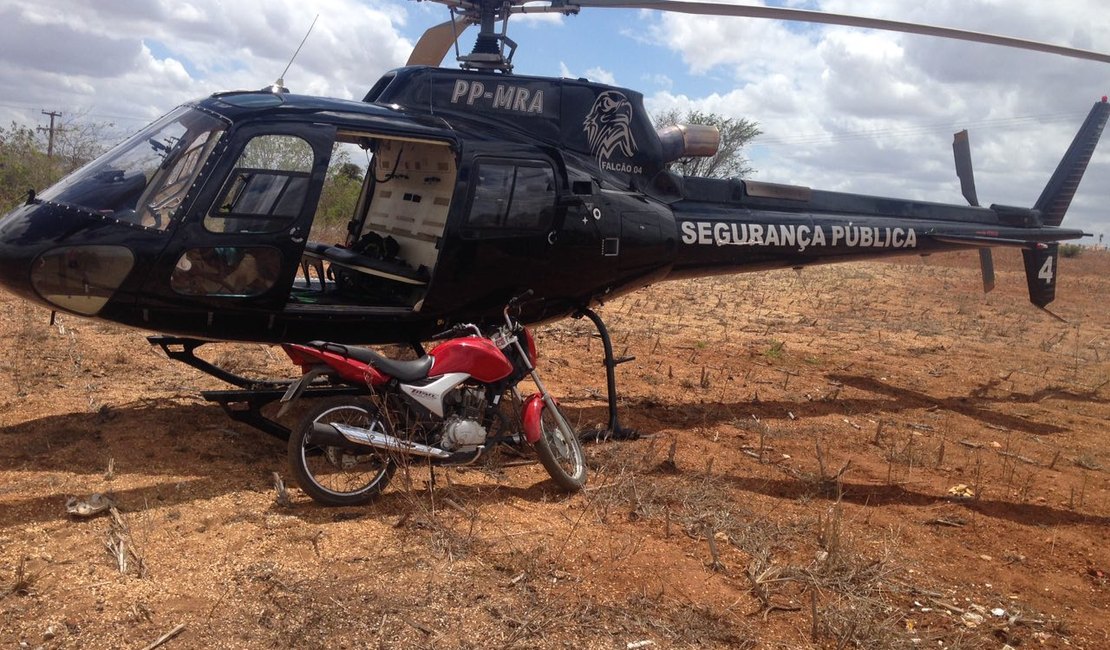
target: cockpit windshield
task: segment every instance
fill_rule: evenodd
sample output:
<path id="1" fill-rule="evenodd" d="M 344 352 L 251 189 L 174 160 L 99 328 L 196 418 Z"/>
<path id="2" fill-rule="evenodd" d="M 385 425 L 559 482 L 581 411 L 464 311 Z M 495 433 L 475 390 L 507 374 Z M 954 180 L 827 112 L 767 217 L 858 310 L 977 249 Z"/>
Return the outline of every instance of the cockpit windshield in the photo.
<path id="1" fill-rule="evenodd" d="M 218 118 L 190 107 L 179 107 L 120 145 L 75 172 L 39 195 L 42 200 L 64 204 L 138 225 L 160 229 L 166 228 L 225 129 L 225 124 Z"/>

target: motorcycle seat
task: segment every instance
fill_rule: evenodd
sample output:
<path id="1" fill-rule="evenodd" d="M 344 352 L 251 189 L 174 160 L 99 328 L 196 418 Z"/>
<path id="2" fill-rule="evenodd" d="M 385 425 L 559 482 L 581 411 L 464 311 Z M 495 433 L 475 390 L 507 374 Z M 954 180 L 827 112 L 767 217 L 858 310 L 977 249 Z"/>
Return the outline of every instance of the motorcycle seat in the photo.
<path id="1" fill-rule="evenodd" d="M 414 381 L 426 378 L 432 367 L 434 359 L 429 355 L 425 355 L 419 359 L 410 361 L 390 359 L 369 348 L 358 346 L 345 345 L 322 341 L 310 341 L 308 345 L 324 350 L 337 353 L 354 359 L 372 366 L 380 371 L 401 381 Z"/>

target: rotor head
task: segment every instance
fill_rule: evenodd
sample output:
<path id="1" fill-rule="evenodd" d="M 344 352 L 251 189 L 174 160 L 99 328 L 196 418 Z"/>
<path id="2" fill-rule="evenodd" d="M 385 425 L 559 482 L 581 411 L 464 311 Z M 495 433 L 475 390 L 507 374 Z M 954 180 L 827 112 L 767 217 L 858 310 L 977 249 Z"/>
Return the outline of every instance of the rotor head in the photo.
<path id="1" fill-rule="evenodd" d="M 517 47 L 516 43 L 506 35 L 509 16 L 520 13 L 559 13 L 567 16 L 579 13 L 579 6 L 562 0 L 554 0 L 538 3 L 534 0 L 430 0 L 449 6 L 452 20 L 429 30 L 417 45 L 408 64 L 438 65 L 451 47 L 455 46 L 457 52 L 457 40 L 468 26 L 474 24 L 480 27 L 474 46 L 469 54 L 458 54 L 456 58 L 463 69 L 493 70 L 508 73 L 512 72 L 512 59 Z"/>

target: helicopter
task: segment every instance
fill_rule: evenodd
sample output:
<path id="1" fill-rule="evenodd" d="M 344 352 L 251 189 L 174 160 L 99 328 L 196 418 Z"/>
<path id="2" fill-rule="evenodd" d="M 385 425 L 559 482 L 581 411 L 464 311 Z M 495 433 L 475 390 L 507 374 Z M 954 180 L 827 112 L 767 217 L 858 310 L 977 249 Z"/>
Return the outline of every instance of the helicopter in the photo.
<path id="1" fill-rule="evenodd" d="M 517 45 L 506 33 L 512 15 L 540 12 L 576 14 L 583 8 L 641 9 L 845 25 L 989 43 L 1109 63 L 1107 54 L 996 35 L 798 9 L 665 0 L 548 0 L 433 0 L 448 6 L 451 19 L 425 31 L 405 66 L 388 72 L 358 101 L 290 94 L 281 80 L 261 90 L 220 92 L 177 108 L 40 194 L 30 190 L 26 202 L 0 219 L 0 286 L 48 308 L 158 332 L 151 340 L 173 358 L 227 381 L 240 390 L 205 392 L 237 418 L 283 438 L 289 431 L 261 414 L 261 408 L 282 396 L 283 384 L 240 377 L 200 359 L 194 351 L 211 340 L 294 344 L 320 338 L 339 343 L 420 345 L 454 323 L 496 321 L 507 299 L 530 290 L 519 319 L 527 324 L 580 315 L 592 320 L 603 339 L 612 431 L 618 431 L 614 369 L 618 364 L 604 323 L 592 307 L 658 281 L 978 248 L 985 290 L 994 287 L 991 247 L 1015 247 L 1022 251 L 1031 303 L 1043 309 L 1055 299 L 1058 242 L 1085 237 L 1085 232 L 1060 226 L 1110 114 L 1106 96 L 1095 103 L 1034 206 L 978 205 L 967 134 L 957 134 L 952 146 L 966 206 L 827 191 L 751 180 L 682 177 L 669 169 L 676 160 L 715 154 L 720 136 L 713 127 L 691 124 L 655 129 L 636 90 L 578 79 L 518 75 L 512 67 Z M 313 239 L 313 223 L 337 146 L 366 156 L 365 174 L 341 243 Z M 459 38 L 472 25 L 480 29 L 471 53 L 459 53 Z M 460 68 L 439 67 L 453 47 Z"/>

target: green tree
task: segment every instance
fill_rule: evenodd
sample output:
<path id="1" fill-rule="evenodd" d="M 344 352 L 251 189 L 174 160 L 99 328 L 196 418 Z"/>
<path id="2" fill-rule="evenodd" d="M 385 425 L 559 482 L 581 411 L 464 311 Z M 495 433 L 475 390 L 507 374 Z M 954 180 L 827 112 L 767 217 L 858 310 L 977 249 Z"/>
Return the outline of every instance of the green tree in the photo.
<path id="1" fill-rule="evenodd" d="M 86 120 L 84 114 L 79 113 L 62 121 L 56 131 L 55 138 L 53 167 L 59 178 L 77 169 L 106 151 L 113 142 L 121 139 L 112 122 L 95 122 Z"/>
<path id="2" fill-rule="evenodd" d="M 365 171 L 352 161 L 348 151 L 337 145 L 333 150 L 332 157 L 318 203 L 310 237 L 317 241 L 344 239 L 346 233 L 345 224 L 353 218 L 362 187 Z"/>
<path id="3" fill-rule="evenodd" d="M 754 138 L 762 133 L 758 123 L 744 118 L 730 118 L 717 114 L 693 110 L 683 115 L 677 109 L 654 114 L 653 119 L 657 128 L 678 124 L 694 124 L 716 126 L 720 134 L 720 145 L 716 155 L 709 157 L 694 157 L 676 160 L 670 164 L 671 170 L 681 175 L 720 178 L 742 177 L 750 174 L 755 170 L 750 166 L 750 162 L 744 155 L 744 147 Z"/>
<path id="4" fill-rule="evenodd" d="M 98 123 L 85 121 L 79 116 L 59 123 L 55 131 L 54 154 L 52 159 L 47 156 L 46 136 L 32 127 L 12 122 L 9 128 L 0 127 L 0 211 L 5 212 L 24 200 L 29 189 L 40 191 L 91 160 L 104 151 L 113 125 L 109 123 Z"/>
<path id="5" fill-rule="evenodd" d="M 249 141 L 238 161 L 238 166 L 259 169 L 310 172 L 314 161 L 314 155 L 311 145 L 302 138 L 288 135 L 273 135 L 269 134 L 256 137 Z"/>

